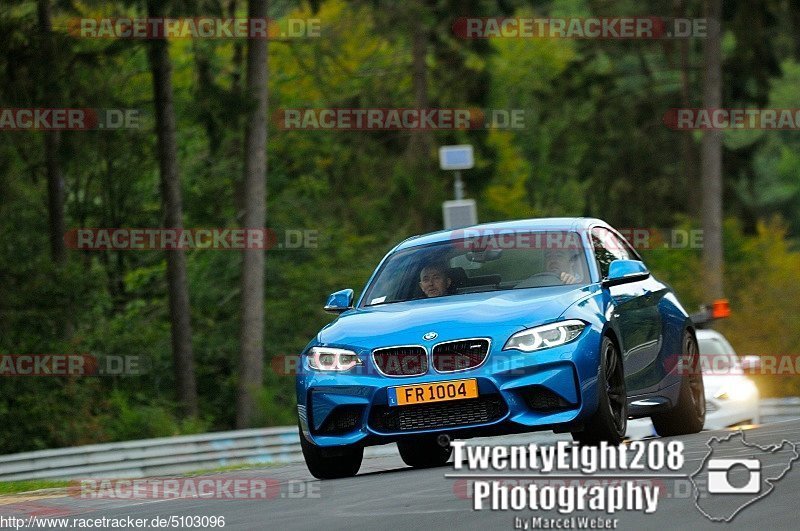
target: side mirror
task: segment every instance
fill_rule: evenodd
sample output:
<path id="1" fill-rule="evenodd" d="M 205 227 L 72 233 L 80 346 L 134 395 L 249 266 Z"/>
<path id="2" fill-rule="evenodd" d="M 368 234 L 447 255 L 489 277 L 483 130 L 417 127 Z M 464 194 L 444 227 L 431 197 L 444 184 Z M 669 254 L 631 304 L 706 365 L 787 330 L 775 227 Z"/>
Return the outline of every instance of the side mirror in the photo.
<path id="1" fill-rule="evenodd" d="M 740 362 L 743 373 L 748 374 L 753 374 L 759 371 L 761 365 L 761 361 L 759 356 L 752 355 L 748 355 L 741 358 Z"/>
<path id="2" fill-rule="evenodd" d="M 347 310 L 352 309 L 353 305 L 354 291 L 351 289 L 345 289 L 333 293 L 329 296 L 323 309 L 328 312 L 335 313 L 341 313 Z"/>
<path id="3" fill-rule="evenodd" d="M 643 280 L 649 278 L 650 273 L 643 262 L 636 260 L 615 260 L 610 263 L 608 276 L 602 282 L 603 287 L 608 287 Z"/>

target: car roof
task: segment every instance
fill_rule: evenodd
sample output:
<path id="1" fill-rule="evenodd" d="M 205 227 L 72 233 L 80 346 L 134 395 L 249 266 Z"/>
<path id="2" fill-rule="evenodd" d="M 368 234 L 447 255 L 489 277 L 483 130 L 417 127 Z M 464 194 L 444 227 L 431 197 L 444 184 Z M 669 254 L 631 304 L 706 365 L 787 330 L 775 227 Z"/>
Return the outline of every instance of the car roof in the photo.
<path id="1" fill-rule="evenodd" d="M 451 230 L 444 230 L 410 237 L 399 244 L 394 250 L 399 250 L 419 246 L 459 239 L 470 236 L 470 231 L 475 236 L 483 234 L 494 234 L 504 231 L 542 231 L 546 230 L 561 231 L 578 231 L 598 224 L 608 226 L 604 221 L 595 218 L 573 217 L 563 217 L 561 218 L 537 218 L 494 222 L 482 224 Z"/>

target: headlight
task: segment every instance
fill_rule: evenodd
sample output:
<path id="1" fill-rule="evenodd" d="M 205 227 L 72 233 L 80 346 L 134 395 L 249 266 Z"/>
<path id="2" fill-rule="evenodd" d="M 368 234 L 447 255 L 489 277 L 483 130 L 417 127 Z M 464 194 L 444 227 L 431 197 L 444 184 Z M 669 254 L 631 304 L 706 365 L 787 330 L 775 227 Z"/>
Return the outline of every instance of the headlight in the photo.
<path id="1" fill-rule="evenodd" d="M 568 320 L 546 325 L 540 326 L 518 332 L 510 337 L 502 350 L 507 350 L 514 349 L 526 352 L 530 352 L 562 345 L 570 342 L 577 338 L 587 325 L 583 322 L 578 320 Z"/>
<path id="2" fill-rule="evenodd" d="M 721 400 L 744 401 L 752 398 L 758 394 L 758 390 L 755 384 L 750 380 L 745 379 L 736 383 L 735 385 L 729 385 L 722 388 L 714 394 L 714 398 Z"/>
<path id="3" fill-rule="evenodd" d="M 322 347 L 313 347 L 308 351 L 309 361 L 309 365 L 312 369 L 322 371 L 347 371 L 362 364 L 360 359 L 354 351 L 336 348 Z"/>

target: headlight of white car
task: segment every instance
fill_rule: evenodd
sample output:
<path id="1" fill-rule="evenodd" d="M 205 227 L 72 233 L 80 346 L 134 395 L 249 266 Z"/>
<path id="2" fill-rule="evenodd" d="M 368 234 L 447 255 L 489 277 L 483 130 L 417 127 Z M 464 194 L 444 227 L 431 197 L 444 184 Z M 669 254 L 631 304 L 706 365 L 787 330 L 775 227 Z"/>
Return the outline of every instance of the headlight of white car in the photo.
<path id="1" fill-rule="evenodd" d="M 506 343 L 503 350 L 509 350 L 514 349 L 526 352 L 531 352 L 566 344 L 576 339 L 587 325 L 587 324 L 579 320 L 567 320 L 524 330 L 511 336 Z"/>
<path id="2" fill-rule="evenodd" d="M 347 371 L 355 367 L 363 364 L 355 352 L 344 349 L 325 347 L 312 347 L 307 354 L 309 357 L 309 365 L 312 369 L 322 371 Z"/>
<path id="3" fill-rule="evenodd" d="M 751 399 L 758 394 L 758 390 L 755 384 L 750 379 L 743 379 L 737 381 L 735 385 L 726 385 L 714 394 L 714 398 L 721 400 L 743 401 Z"/>

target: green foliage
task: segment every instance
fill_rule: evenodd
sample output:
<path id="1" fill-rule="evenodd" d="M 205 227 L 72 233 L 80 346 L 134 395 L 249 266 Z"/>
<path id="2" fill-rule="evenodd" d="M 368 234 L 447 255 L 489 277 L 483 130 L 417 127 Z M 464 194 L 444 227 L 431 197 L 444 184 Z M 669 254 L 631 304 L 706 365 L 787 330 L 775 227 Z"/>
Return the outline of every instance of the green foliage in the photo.
<path id="1" fill-rule="evenodd" d="M 687 311 L 692 314 L 701 304 L 706 302 L 702 283 L 697 281 L 701 270 L 701 250 L 686 243 L 692 231 L 699 232 L 698 227 L 686 218 L 678 221 L 667 234 L 657 230 L 653 232 L 648 242 L 647 249 L 639 251 L 648 267 L 658 279 L 670 285 Z"/>
<path id="2" fill-rule="evenodd" d="M 152 398 L 141 393 L 132 395 L 116 390 L 107 398 L 107 412 L 102 419 L 100 427 L 102 433 L 107 434 L 108 438 L 115 441 L 146 438 L 165 437 L 181 434 L 204 433 L 208 428 L 210 423 L 196 419 L 178 420 L 169 413 L 174 407 L 170 404 L 162 404 L 154 403 Z"/>
<path id="3" fill-rule="evenodd" d="M 384 253 L 401 239 L 441 226 L 441 201 L 449 197 L 450 177 L 435 168 L 436 146 L 468 142 L 475 146 L 477 168 L 464 173 L 468 197 L 478 198 L 481 221 L 538 216 L 593 215 L 621 227 L 697 228 L 699 211 L 692 203 L 699 186 L 691 171 L 697 160 L 681 163 L 681 137 L 660 122 L 665 110 L 683 105 L 676 43 L 541 39 L 460 40 L 451 35 L 452 17 L 469 9 L 481 16 L 533 16 L 652 15 L 662 4 L 626 1 L 608 5 L 584 0 L 524 2 L 352 2 L 329 0 L 274 4 L 272 17 L 319 18 L 321 37 L 269 42 L 270 117 L 285 108 L 414 107 L 416 99 L 411 73 L 414 23 L 426 30 L 427 97 L 430 107 L 523 110 L 523 129 L 430 132 L 428 152 L 410 154 L 408 131 L 287 131 L 271 120 L 268 144 L 268 225 L 280 235 L 286 230 L 312 231 L 317 247 L 266 253 L 264 387 L 258 392 L 259 422 L 265 425 L 295 423 L 294 378 L 282 370 L 284 357 L 297 355 L 320 328 L 333 319 L 320 309 L 328 293 L 348 287 L 359 291 Z M 228 250 L 187 252 L 193 340 L 200 405 L 200 419 L 180 420 L 176 409 L 163 252 L 70 252 L 65 267 L 53 265 L 49 250 L 42 133 L 3 131 L 0 146 L 0 353 L 71 353 L 140 358 L 143 375 L 61 378 L 6 377 L 0 386 L 0 453 L 233 427 L 239 334 L 241 256 Z M 4 107 L 45 107 L 43 81 L 56 78 L 65 107 L 133 108 L 142 110 L 142 129 L 63 133 L 60 154 L 66 185 L 66 214 L 68 227 L 155 227 L 162 221 L 150 78 L 144 41 L 75 39 L 64 33 L 68 17 L 142 15 L 140 3 L 52 3 L 58 51 L 51 66 L 40 64 L 35 1 L 19 0 L 0 10 L 0 101 Z M 726 132 L 726 284 L 735 314 L 720 327 L 742 353 L 798 352 L 798 252 L 793 246 L 800 229 L 800 132 Z M 236 227 L 241 223 L 244 114 L 249 104 L 242 94 L 246 42 L 178 39 L 170 41 L 185 227 Z M 792 54 L 793 30 L 779 5 L 759 4 L 775 14 L 756 31 L 742 21 L 745 7 L 732 8 L 725 38 L 727 99 L 745 105 L 799 108 L 800 67 Z M 699 250 L 654 247 L 643 254 L 653 273 L 672 285 L 689 311 L 705 301 Z M 761 388 L 766 394 L 800 393 L 798 385 L 789 379 Z M 699 75 L 689 72 L 689 105 L 699 107 Z M 701 64 L 699 40 L 689 42 L 689 64 Z M 206 13 L 198 2 L 181 3 L 187 17 Z M 757 36 L 775 30 L 775 43 Z M 781 213 L 784 223 L 771 221 L 773 213 Z M 689 145 L 696 159 L 698 138 Z"/>
<path id="4" fill-rule="evenodd" d="M 35 491 L 44 489 L 65 488 L 69 486 L 69 480 L 28 480 L 26 481 L 9 481 L 0 482 L 0 495 L 4 495 Z"/>
<path id="5" fill-rule="evenodd" d="M 726 133 L 726 144 L 740 149 L 746 147 L 754 150 L 752 172 L 741 171 L 737 177 L 735 191 L 742 204 L 755 219 L 768 218 L 775 212 L 779 213 L 789 222 L 794 234 L 800 229 L 800 134 L 797 130 L 775 131 L 735 131 Z M 800 93 L 797 89 L 800 84 L 800 64 L 792 60 L 786 60 L 782 65 L 782 76 L 774 80 L 769 93 L 769 108 L 788 109 L 796 109 L 800 107 Z"/>
<path id="6" fill-rule="evenodd" d="M 800 253 L 791 251 L 788 246 L 785 224 L 776 219 L 758 223 L 756 236 L 743 238 L 736 224 L 730 224 L 726 233 L 734 241 L 738 241 L 741 245 L 726 254 L 726 279 L 730 288 L 732 314 L 730 318 L 721 322 L 718 327 L 741 355 L 778 356 L 796 356 L 800 351 L 800 320 L 796 319 L 800 311 Z M 756 378 L 759 388 L 763 396 L 797 396 L 800 392 L 800 376 L 785 375 L 781 376 L 765 375 Z"/>

